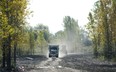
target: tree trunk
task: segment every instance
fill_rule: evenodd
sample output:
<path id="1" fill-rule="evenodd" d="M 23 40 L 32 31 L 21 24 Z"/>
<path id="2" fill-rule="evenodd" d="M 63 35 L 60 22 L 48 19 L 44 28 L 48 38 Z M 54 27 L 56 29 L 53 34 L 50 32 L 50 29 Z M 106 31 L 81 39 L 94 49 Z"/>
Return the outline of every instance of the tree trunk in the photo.
<path id="1" fill-rule="evenodd" d="M 94 50 L 93 48 L 94 52 L 93 50 L 95 58 L 99 57 L 98 56 L 97 44 L 97 41 L 94 35 L 94 40 L 95 38 L 94 43 Z"/>
<path id="2" fill-rule="evenodd" d="M 5 51 L 5 43 L 3 43 L 2 55 L 2 67 L 5 68 L 5 62 L 6 58 Z"/>
<path id="3" fill-rule="evenodd" d="M 8 43 L 7 50 L 7 67 L 9 72 L 11 72 L 11 36 L 9 34 L 7 42 Z"/>
<path id="4" fill-rule="evenodd" d="M 16 68 L 16 52 L 17 42 L 15 40 L 14 47 L 14 65 Z"/>

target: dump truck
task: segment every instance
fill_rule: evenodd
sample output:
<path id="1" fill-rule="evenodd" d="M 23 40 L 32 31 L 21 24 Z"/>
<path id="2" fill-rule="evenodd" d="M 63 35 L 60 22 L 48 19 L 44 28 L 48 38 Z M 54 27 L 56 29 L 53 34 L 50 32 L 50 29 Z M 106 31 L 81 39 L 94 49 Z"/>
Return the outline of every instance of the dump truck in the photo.
<path id="1" fill-rule="evenodd" d="M 58 59 L 59 55 L 59 45 L 49 45 L 49 57 L 57 57 Z"/>

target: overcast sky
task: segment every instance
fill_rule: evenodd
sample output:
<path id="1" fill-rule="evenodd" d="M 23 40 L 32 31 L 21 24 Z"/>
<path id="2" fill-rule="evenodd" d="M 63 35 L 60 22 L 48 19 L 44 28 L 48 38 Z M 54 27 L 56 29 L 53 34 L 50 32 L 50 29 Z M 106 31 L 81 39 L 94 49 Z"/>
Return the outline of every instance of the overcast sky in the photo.
<path id="1" fill-rule="evenodd" d="M 97 0 L 30 0 L 30 4 L 29 7 L 31 11 L 32 9 L 33 13 L 33 17 L 29 17 L 31 18 L 27 21 L 29 22 L 31 26 L 36 26 L 34 25 L 39 24 L 41 23 L 48 26 L 51 33 L 54 33 L 60 30 L 63 30 L 63 20 L 64 16 L 70 16 L 74 18 L 75 20 L 79 20 L 78 21 L 79 26 L 83 26 L 83 25 L 87 24 L 88 20 L 87 19 L 88 14 L 91 10 L 93 8 L 94 2 Z"/>

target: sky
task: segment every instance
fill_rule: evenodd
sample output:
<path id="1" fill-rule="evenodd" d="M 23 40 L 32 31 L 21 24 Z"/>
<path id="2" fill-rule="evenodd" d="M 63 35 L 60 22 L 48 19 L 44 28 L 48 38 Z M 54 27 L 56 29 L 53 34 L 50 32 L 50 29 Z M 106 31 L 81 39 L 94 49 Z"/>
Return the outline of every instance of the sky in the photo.
<path id="1" fill-rule="evenodd" d="M 87 24 L 88 21 L 87 16 L 88 18 L 88 13 L 90 12 L 94 5 L 94 2 L 97 0 L 30 0 L 30 3 L 28 7 L 29 7 L 31 11 L 32 11 L 34 12 L 30 15 L 30 19 L 27 20 L 31 27 L 32 26 L 36 26 L 38 24 L 43 24 L 48 26 L 51 33 L 55 33 L 60 30 L 63 30 L 63 19 L 65 16 L 69 16 L 75 19 L 75 20 L 79 20 L 78 21 L 79 26 L 83 27 L 86 23 Z"/>

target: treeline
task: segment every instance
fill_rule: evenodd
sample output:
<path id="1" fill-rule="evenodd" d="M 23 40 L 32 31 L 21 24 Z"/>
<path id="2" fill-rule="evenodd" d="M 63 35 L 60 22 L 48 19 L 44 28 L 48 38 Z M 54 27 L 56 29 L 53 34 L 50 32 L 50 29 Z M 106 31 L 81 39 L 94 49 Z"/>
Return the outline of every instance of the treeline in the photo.
<path id="1" fill-rule="evenodd" d="M 50 36 L 49 30 L 50 29 L 46 26 L 42 24 L 38 24 L 38 25 L 34 27 L 28 26 L 25 27 L 23 31 L 23 35 L 21 36 L 22 38 L 20 43 L 18 43 L 17 51 L 16 51 L 18 56 L 31 55 L 40 54 L 38 53 L 43 54 L 44 54 L 46 50 L 45 47 L 47 47 L 50 40 L 49 37 L 50 37 L 49 34 Z"/>
<path id="2" fill-rule="evenodd" d="M 1 56 L 0 60 L 1 60 L 0 62 L 2 62 L 2 67 L 3 69 L 7 69 L 9 71 L 7 72 L 11 72 L 11 70 L 12 68 L 10 67 L 16 67 L 16 49 L 20 44 L 21 43 L 22 43 L 23 36 L 23 32 L 26 24 L 26 21 L 25 20 L 27 15 L 30 13 L 27 8 L 28 2 L 27 0 L 0 0 L 0 51 Z"/>
<path id="3" fill-rule="evenodd" d="M 88 34 L 85 30 L 80 28 L 78 25 L 78 21 L 77 21 L 69 16 L 65 16 L 63 20 L 64 31 L 58 31 L 57 33 L 53 34 L 50 33 L 48 27 L 42 24 L 38 24 L 38 25 L 34 27 L 30 27 L 27 23 L 26 20 L 27 16 L 31 13 L 27 8 L 28 2 L 29 4 L 28 0 L 0 0 L 0 64 L 2 67 L 2 69 L 6 69 L 9 71 L 7 72 L 11 72 L 12 68 L 16 68 L 16 57 L 20 57 L 24 55 L 31 55 L 39 53 L 43 54 L 46 52 L 48 44 L 59 44 L 66 45 L 68 50 L 68 52 L 77 52 L 79 47 L 80 49 L 83 42 L 86 45 L 90 45 L 91 43 L 87 36 Z"/>
<path id="4" fill-rule="evenodd" d="M 27 8 L 28 2 L 29 4 L 28 0 L 0 0 L 0 67 L 1 65 L 2 69 L 6 69 L 9 71 L 7 72 L 11 72 L 12 68 L 16 68 L 16 57 L 20 57 L 24 55 L 31 55 L 35 54 L 36 51 L 40 51 L 42 54 L 44 49 L 44 51 L 46 50 L 45 47 L 47 47 L 48 43 L 50 42 L 49 37 L 50 36 L 49 29 L 48 27 L 43 25 L 44 24 L 38 24 L 37 26 L 33 27 L 29 26 L 26 21 L 26 19 L 31 12 Z"/>
<path id="5" fill-rule="evenodd" d="M 65 16 L 63 20 L 63 22 L 64 30 L 59 31 L 55 33 L 55 35 L 51 38 L 53 38 L 51 42 L 51 43 L 55 42 L 54 43 L 62 45 L 66 45 L 66 48 L 69 53 L 76 53 L 81 52 L 84 46 L 90 46 L 92 43 L 88 36 L 88 32 L 83 29 L 84 28 L 79 27 L 78 22 L 78 20 L 76 20 L 73 18 L 69 16 Z"/>
<path id="6" fill-rule="evenodd" d="M 90 33 L 90 36 L 93 42 L 94 46 L 94 54 L 96 58 L 100 58 L 110 60 L 116 60 L 116 0 L 98 0 L 95 4 L 94 9 L 93 7 L 92 12 L 89 13 L 89 18 L 88 16 L 89 22 L 87 25 L 88 26 L 86 26 Z"/>

